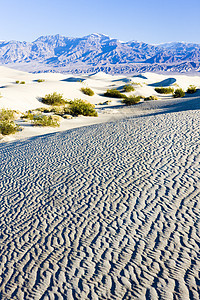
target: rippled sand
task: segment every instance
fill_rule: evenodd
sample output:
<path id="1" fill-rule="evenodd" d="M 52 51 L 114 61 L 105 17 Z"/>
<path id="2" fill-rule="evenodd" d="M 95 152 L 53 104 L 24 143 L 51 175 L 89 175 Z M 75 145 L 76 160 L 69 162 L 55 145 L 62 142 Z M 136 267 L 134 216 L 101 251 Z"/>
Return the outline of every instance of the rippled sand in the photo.
<path id="1" fill-rule="evenodd" d="M 131 117 L 116 121 L 47 135 L 13 143 L 0 145 L 1 170 L 0 175 L 0 216 L 1 224 L 0 247 L 0 299 L 168 299 L 200 299 L 199 275 L 200 265 L 200 221 L 199 217 L 200 201 L 200 112 L 197 98 L 193 103 L 189 100 L 172 101 L 170 106 L 157 107 L 157 113 L 146 104 L 146 115 Z"/>

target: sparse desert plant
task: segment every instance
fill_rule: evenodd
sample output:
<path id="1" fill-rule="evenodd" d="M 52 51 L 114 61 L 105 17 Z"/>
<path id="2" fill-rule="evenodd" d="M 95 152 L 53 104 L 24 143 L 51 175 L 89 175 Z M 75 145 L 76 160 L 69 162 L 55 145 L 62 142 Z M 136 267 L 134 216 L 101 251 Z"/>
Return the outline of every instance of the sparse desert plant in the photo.
<path id="1" fill-rule="evenodd" d="M 95 109 L 95 106 L 92 104 L 86 101 L 80 99 L 76 99 L 74 100 L 69 102 L 68 108 L 67 106 L 65 109 L 65 114 L 69 114 L 73 116 L 83 115 L 84 116 L 93 116 L 97 117 L 98 115 Z"/>
<path id="2" fill-rule="evenodd" d="M 94 95 L 94 93 L 92 89 L 85 87 L 87 88 L 82 87 L 81 90 L 85 95 L 92 96 Z"/>
<path id="3" fill-rule="evenodd" d="M 33 120 L 35 114 L 31 111 L 30 110 L 26 112 L 27 113 L 22 114 L 21 119 L 29 120 Z"/>
<path id="4" fill-rule="evenodd" d="M 158 100 L 158 97 L 153 95 L 152 96 L 146 97 L 145 96 L 144 101 L 157 100 Z"/>
<path id="5" fill-rule="evenodd" d="M 196 92 L 197 90 L 196 86 L 192 85 L 190 85 L 187 90 L 186 92 L 189 94 L 192 94 Z"/>
<path id="6" fill-rule="evenodd" d="M 16 84 L 19 84 L 20 83 L 19 80 L 16 80 Z"/>
<path id="7" fill-rule="evenodd" d="M 156 87 L 155 90 L 157 93 L 162 94 L 172 94 L 174 92 L 174 88 L 170 87 Z"/>
<path id="8" fill-rule="evenodd" d="M 58 106 L 60 105 L 64 105 L 66 104 L 66 100 L 64 99 L 62 94 L 59 94 L 55 92 L 54 93 L 45 95 L 46 96 L 42 98 L 42 102 L 45 104 Z"/>
<path id="9" fill-rule="evenodd" d="M 21 127 L 20 126 L 15 124 L 13 121 L 5 120 L 4 121 L 0 121 L 0 132 L 2 135 L 6 135 L 13 134 L 21 130 Z"/>
<path id="10" fill-rule="evenodd" d="M 65 107 L 63 106 L 52 106 L 51 108 L 51 112 L 53 112 L 58 115 L 62 116 L 65 112 Z"/>
<path id="11" fill-rule="evenodd" d="M 37 81 L 38 83 L 45 82 L 45 80 L 43 79 L 38 79 Z"/>
<path id="12" fill-rule="evenodd" d="M 52 108 L 50 107 L 41 107 L 34 110 L 35 111 L 37 112 L 37 111 L 41 112 L 48 113 L 52 111 Z"/>
<path id="13" fill-rule="evenodd" d="M 130 84 L 135 85 L 142 87 L 142 84 L 137 82 L 133 82 Z"/>
<path id="14" fill-rule="evenodd" d="M 141 98 L 140 96 L 128 96 L 130 97 L 126 97 L 126 98 L 122 100 L 122 103 L 126 104 L 128 106 L 136 104 L 140 102 Z"/>
<path id="15" fill-rule="evenodd" d="M 104 96 L 114 98 L 125 98 L 126 96 L 119 91 L 115 89 L 108 89 L 104 94 Z"/>
<path id="16" fill-rule="evenodd" d="M 20 84 L 25 84 L 25 81 L 21 81 Z"/>
<path id="17" fill-rule="evenodd" d="M 176 98 L 180 98 L 185 96 L 185 91 L 184 93 L 183 89 L 179 88 L 180 89 L 176 89 L 173 94 L 173 97 Z"/>
<path id="18" fill-rule="evenodd" d="M 62 118 L 67 119 L 72 119 L 73 117 L 72 116 L 68 114 L 64 114 L 63 116 L 62 114 Z"/>
<path id="19" fill-rule="evenodd" d="M 33 125 L 38 126 L 45 126 L 45 127 L 47 126 L 56 127 L 60 126 L 58 119 L 59 118 L 56 119 L 57 116 L 51 116 L 50 114 L 50 116 L 39 114 L 35 114 L 37 115 L 33 115 L 33 117 L 32 121 Z"/>
<path id="20" fill-rule="evenodd" d="M 17 112 L 15 110 L 5 109 L 1 109 L 0 112 L 0 121 L 13 121 L 17 118 L 16 117 Z"/>
<path id="21" fill-rule="evenodd" d="M 123 88 L 124 92 L 128 92 L 135 91 L 135 89 L 132 84 L 127 84 L 126 86 L 125 84 Z"/>

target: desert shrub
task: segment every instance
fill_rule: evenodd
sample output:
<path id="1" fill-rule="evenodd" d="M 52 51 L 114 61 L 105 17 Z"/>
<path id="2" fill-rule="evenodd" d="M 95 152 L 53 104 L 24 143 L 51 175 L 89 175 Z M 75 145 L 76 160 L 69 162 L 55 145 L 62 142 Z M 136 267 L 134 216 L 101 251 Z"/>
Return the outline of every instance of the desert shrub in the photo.
<path id="1" fill-rule="evenodd" d="M 25 113 L 20 117 L 23 119 L 29 120 L 33 120 L 34 116 L 34 115 L 29 109 L 29 111 Z"/>
<path id="2" fill-rule="evenodd" d="M 158 93 L 163 94 L 172 94 L 174 92 L 174 88 L 170 87 L 158 87 L 156 89 L 155 87 L 155 91 Z"/>
<path id="3" fill-rule="evenodd" d="M 128 85 L 124 85 L 123 90 L 124 88 L 124 92 L 128 92 L 135 91 L 135 88 L 130 84 L 126 84 Z"/>
<path id="4" fill-rule="evenodd" d="M 108 89 L 104 94 L 104 96 L 114 98 L 125 98 L 126 96 L 119 91 L 115 89 Z"/>
<path id="5" fill-rule="evenodd" d="M 141 99 L 141 97 L 139 96 L 128 96 L 130 97 L 126 97 L 126 98 L 122 100 L 122 104 L 123 103 L 129 106 L 129 105 L 133 105 L 139 103 Z"/>
<path id="6" fill-rule="evenodd" d="M 16 119 L 16 113 L 18 113 L 14 110 L 6 109 L 1 109 L 0 112 L 0 121 L 12 121 Z"/>
<path id="7" fill-rule="evenodd" d="M 132 82 L 132 85 L 136 85 L 142 87 L 142 84 L 137 82 Z"/>
<path id="8" fill-rule="evenodd" d="M 64 114 L 63 116 L 62 114 L 62 118 L 67 119 L 72 119 L 73 117 L 72 116 L 68 114 Z"/>
<path id="9" fill-rule="evenodd" d="M 55 92 L 54 93 L 45 95 L 46 96 L 42 98 L 42 102 L 45 104 L 58 106 L 59 105 L 65 105 L 66 103 L 65 99 L 64 99 L 62 94 L 59 94 Z"/>
<path id="10" fill-rule="evenodd" d="M 25 81 L 21 81 L 20 84 L 25 84 Z"/>
<path id="11" fill-rule="evenodd" d="M 33 110 L 35 111 L 38 112 L 36 111 L 47 113 L 51 112 L 51 109 L 53 108 L 49 107 L 41 107 Z"/>
<path id="12" fill-rule="evenodd" d="M 187 90 L 186 92 L 189 94 L 192 94 L 196 92 L 197 90 L 196 86 L 192 85 L 190 85 Z"/>
<path id="13" fill-rule="evenodd" d="M 173 97 L 176 98 L 184 97 L 185 96 L 185 92 L 180 88 L 181 89 L 176 89 L 173 94 Z"/>
<path id="14" fill-rule="evenodd" d="M 19 80 L 16 80 L 16 84 L 19 84 Z"/>
<path id="15" fill-rule="evenodd" d="M 43 79 L 38 79 L 37 81 L 38 83 L 45 82 L 45 80 Z"/>
<path id="16" fill-rule="evenodd" d="M 33 115 L 33 117 L 32 121 L 33 125 L 38 126 L 45 126 L 58 127 L 60 125 L 58 120 L 59 119 L 55 117 L 57 116 L 50 116 L 39 114 L 35 114 L 37 115 Z"/>
<path id="17" fill-rule="evenodd" d="M 95 106 L 94 105 L 86 101 L 80 99 L 76 99 L 72 101 L 71 100 L 68 106 L 68 107 L 65 108 L 65 114 L 71 114 L 73 116 L 81 115 L 86 116 L 93 116 L 97 117 L 98 115 L 95 109 L 94 110 Z"/>
<path id="18" fill-rule="evenodd" d="M 87 88 L 82 87 L 84 88 L 81 88 L 81 90 L 85 95 L 92 96 L 94 95 L 94 93 L 92 89 L 85 87 Z"/>
<path id="19" fill-rule="evenodd" d="M 145 96 L 144 101 L 153 100 L 158 100 L 158 97 L 153 95 L 152 96 L 146 97 Z"/>
<path id="20" fill-rule="evenodd" d="M 0 121 L 0 132 L 2 135 L 6 135 L 13 134 L 20 130 L 21 130 L 20 126 L 15 124 L 13 121 L 5 120 L 4 121 Z"/>

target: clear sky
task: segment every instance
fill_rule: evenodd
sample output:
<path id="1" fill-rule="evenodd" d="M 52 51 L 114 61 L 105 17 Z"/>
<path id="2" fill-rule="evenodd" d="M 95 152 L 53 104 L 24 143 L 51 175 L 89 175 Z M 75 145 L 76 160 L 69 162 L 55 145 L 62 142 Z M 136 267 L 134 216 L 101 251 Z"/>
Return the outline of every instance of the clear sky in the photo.
<path id="1" fill-rule="evenodd" d="M 70 37 L 81 37 L 93 33 L 102 33 L 124 41 L 136 40 L 154 44 L 175 41 L 180 41 L 200 43 L 200 0 L 107 0 L 25 0 L 7 0 L 1 2 L 0 33 L 0 40 L 9 40 L 32 41 L 42 35 L 50 35 L 59 34 Z"/>

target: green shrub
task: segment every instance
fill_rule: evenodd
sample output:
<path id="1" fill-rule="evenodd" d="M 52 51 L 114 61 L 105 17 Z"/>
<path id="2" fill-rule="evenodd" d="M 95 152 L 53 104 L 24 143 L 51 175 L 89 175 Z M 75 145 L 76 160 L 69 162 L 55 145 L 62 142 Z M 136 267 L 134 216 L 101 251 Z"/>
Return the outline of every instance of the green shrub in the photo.
<path id="1" fill-rule="evenodd" d="M 16 119 L 16 113 L 18 113 L 14 110 L 6 109 L 1 109 L 0 112 L 0 121 L 12 121 Z"/>
<path id="2" fill-rule="evenodd" d="M 98 115 L 95 109 L 94 110 L 95 106 L 94 105 L 86 101 L 79 99 L 75 99 L 74 101 L 70 101 L 69 105 L 65 109 L 65 114 L 71 114 L 73 116 L 83 115 L 84 116 L 93 116 L 97 117 Z"/>
<path id="3" fill-rule="evenodd" d="M 55 92 L 54 93 L 45 95 L 46 96 L 42 98 L 42 102 L 45 104 L 58 106 L 59 105 L 64 105 L 66 104 L 66 100 L 63 98 L 62 94 L 59 94 Z"/>
<path id="4" fill-rule="evenodd" d="M 50 107 L 41 107 L 33 110 L 37 112 L 39 111 L 40 112 L 48 113 L 52 111 L 52 108 Z"/>
<path id="5" fill-rule="evenodd" d="M 176 98 L 184 97 L 185 96 L 185 92 L 180 88 L 181 89 L 176 89 L 173 94 L 173 97 Z"/>
<path id="6" fill-rule="evenodd" d="M 89 88 L 83 88 L 85 87 L 81 88 L 81 90 L 84 94 L 89 96 L 93 96 L 94 94 L 93 90 Z"/>
<path id="7" fill-rule="evenodd" d="M 45 82 L 45 80 L 43 79 L 38 79 L 37 81 L 38 83 Z"/>
<path id="8" fill-rule="evenodd" d="M 25 81 L 21 81 L 20 84 L 25 84 Z"/>
<path id="9" fill-rule="evenodd" d="M 22 119 L 33 120 L 34 116 L 34 114 L 29 110 L 28 112 L 24 113 L 21 117 Z"/>
<path id="10" fill-rule="evenodd" d="M 129 106 L 129 105 L 133 105 L 139 103 L 141 99 L 141 97 L 139 96 L 128 96 L 130 97 L 126 97 L 126 98 L 122 100 L 122 104 L 123 103 Z"/>
<path id="11" fill-rule="evenodd" d="M 189 94 L 192 94 L 196 92 L 197 90 L 196 86 L 192 85 L 190 85 L 187 90 L 186 92 Z"/>
<path id="12" fill-rule="evenodd" d="M 56 127 L 60 126 L 59 121 L 58 123 L 58 118 L 56 119 L 55 117 L 57 116 L 50 116 L 39 114 L 35 114 L 37 115 L 33 115 L 33 117 L 32 121 L 33 125 L 38 126 L 47 126 Z"/>
<path id="13" fill-rule="evenodd" d="M 137 82 L 132 82 L 132 85 L 136 85 L 142 87 L 142 84 Z M 146 84 L 146 83 L 145 82 L 145 84 Z"/>
<path id="14" fill-rule="evenodd" d="M 21 130 L 20 126 L 15 124 L 13 121 L 5 120 L 4 121 L 0 121 L 0 132 L 2 135 L 6 135 L 13 134 L 20 130 Z"/>
<path id="15" fill-rule="evenodd" d="M 108 89 L 104 94 L 104 96 L 114 98 L 125 98 L 126 96 L 119 91 L 115 89 Z"/>
<path id="16" fill-rule="evenodd" d="M 124 88 L 124 92 L 128 92 L 135 91 L 135 88 L 130 84 L 126 84 L 128 85 L 124 85 L 123 90 Z"/>
<path id="17" fill-rule="evenodd" d="M 174 91 L 175 90 L 171 87 L 158 87 L 156 89 L 155 87 L 155 91 L 158 93 L 163 94 L 172 94 Z"/>
<path id="18" fill-rule="evenodd" d="M 146 97 L 145 96 L 144 101 L 154 100 L 158 100 L 158 97 L 153 95 L 153 96 Z"/>
<path id="19" fill-rule="evenodd" d="M 16 84 L 19 84 L 19 80 L 16 80 Z"/>

